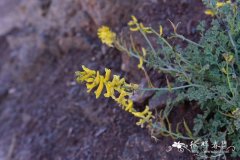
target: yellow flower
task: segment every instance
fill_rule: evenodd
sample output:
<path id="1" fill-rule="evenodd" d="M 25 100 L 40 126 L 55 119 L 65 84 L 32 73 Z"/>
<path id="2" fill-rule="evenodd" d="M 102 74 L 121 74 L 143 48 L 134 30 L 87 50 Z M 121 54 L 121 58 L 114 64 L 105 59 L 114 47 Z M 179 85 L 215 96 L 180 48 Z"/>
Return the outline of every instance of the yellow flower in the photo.
<path id="1" fill-rule="evenodd" d="M 120 79 L 120 76 L 114 75 L 113 78 L 112 82 L 110 83 L 112 83 L 112 87 L 119 92 L 121 92 L 122 88 L 122 85 L 126 85 L 125 80 L 124 78 Z"/>
<path id="2" fill-rule="evenodd" d="M 133 101 L 132 100 L 128 100 L 125 108 L 125 111 L 132 112 L 133 112 Z"/>
<path id="3" fill-rule="evenodd" d="M 111 70 L 110 69 L 106 69 L 105 67 L 105 76 L 104 81 L 107 82 L 109 81 L 111 73 Z"/>
<path id="4" fill-rule="evenodd" d="M 130 87 L 128 87 L 134 90 L 138 90 L 139 89 L 139 85 L 137 84 L 130 83 Z"/>
<path id="5" fill-rule="evenodd" d="M 88 83 L 86 84 L 88 91 L 87 90 L 88 93 L 91 92 L 92 89 L 99 85 L 100 81 L 100 76 L 98 71 L 97 74 L 94 80 L 92 82 L 92 78 L 90 82 L 89 81 L 90 78 L 89 78 L 84 81 L 88 81 Z"/>
<path id="6" fill-rule="evenodd" d="M 151 28 L 150 27 L 146 27 L 142 24 L 144 23 L 140 23 L 139 25 L 141 30 L 145 33 L 152 33 Z"/>
<path id="7" fill-rule="evenodd" d="M 103 95 L 107 98 L 111 97 L 114 98 L 115 98 L 114 93 L 114 89 L 111 82 L 108 82 L 104 85 L 106 86 L 106 90 L 107 92 Z"/>
<path id="8" fill-rule="evenodd" d="M 217 8 L 220 8 L 227 4 L 230 4 L 232 2 L 229 0 L 226 2 L 217 2 L 216 5 Z"/>
<path id="9" fill-rule="evenodd" d="M 143 69 L 143 57 L 141 56 L 140 55 L 138 67 L 139 69 Z"/>
<path id="10" fill-rule="evenodd" d="M 145 110 L 142 112 L 132 112 L 133 115 L 141 119 L 136 123 L 136 124 L 141 126 L 142 128 L 145 123 L 150 123 L 152 118 L 154 118 L 151 111 L 150 111 L 148 106 L 146 106 Z"/>
<path id="11" fill-rule="evenodd" d="M 217 2 L 216 5 L 217 8 L 219 8 L 225 5 L 225 2 Z"/>
<path id="12" fill-rule="evenodd" d="M 146 57 L 147 53 L 145 48 L 143 46 L 142 48 L 142 52 L 144 57 Z"/>
<path id="13" fill-rule="evenodd" d="M 130 30 L 134 32 L 135 31 L 140 31 L 140 30 L 144 32 L 145 33 L 152 33 L 151 28 L 150 27 L 146 27 L 142 24 L 144 23 L 139 23 L 136 17 L 135 16 L 131 16 L 132 20 L 128 22 L 128 24 L 130 28 Z"/>
<path id="14" fill-rule="evenodd" d="M 153 118 L 155 117 L 152 116 L 152 112 L 148 112 L 147 116 L 143 118 L 140 119 L 136 124 L 142 127 L 144 127 L 142 126 L 146 123 L 150 124 L 152 119 Z"/>
<path id="15" fill-rule="evenodd" d="M 97 88 L 95 91 L 96 98 L 99 98 L 101 94 L 104 90 L 105 87 L 107 92 L 103 95 L 108 98 L 110 97 L 114 100 L 126 111 L 130 113 L 139 119 L 139 120 L 136 125 L 141 125 L 142 128 L 145 123 L 151 123 L 152 117 L 153 119 L 152 113 L 149 109 L 149 107 L 145 107 L 147 108 L 142 112 L 136 112 L 136 111 L 133 106 L 133 101 L 129 98 L 133 95 L 133 91 L 138 89 L 138 85 L 130 83 L 130 84 L 126 83 L 124 78 L 120 78 L 120 76 L 114 75 L 112 80 L 110 80 L 111 78 L 111 70 L 109 69 L 105 69 L 105 76 L 101 75 L 98 71 L 91 70 L 87 68 L 84 66 L 82 66 L 83 70 L 84 71 L 80 71 L 76 72 L 76 78 L 77 82 L 81 83 L 85 82 L 89 93 L 92 89 Z"/>
<path id="16" fill-rule="evenodd" d="M 98 31 L 98 37 L 100 38 L 101 42 L 111 47 L 113 47 L 113 44 L 116 39 L 116 33 L 112 32 L 109 27 L 105 26 L 103 26 L 99 28 Z"/>
<path id="17" fill-rule="evenodd" d="M 121 90 L 121 92 L 118 98 L 114 98 L 114 100 L 120 104 L 120 105 L 125 106 L 126 102 L 127 101 L 126 96 L 129 96 L 129 93 L 125 92 L 127 91 Z"/>
<path id="18" fill-rule="evenodd" d="M 121 103 L 121 97 L 129 96 L 132 94 L 126 90 L 136 90 L 136 84 L 130 84 L 126 83 L 124 78 L 121 78 L 120 80 L 120 76 L 114 75 L 112 81 L 110 80 L 111 74 L 111 70 L 109 69 L 105 69 L 105 76 L 101 75 L 98 71 L 91 70 L 87 68 L 84 66 L 82 66 L 83 70 L 84 71 L 80 71 L 76 72 L 76 79 L 78 83 L 86 82 L 87 92 L 91 92 L 94 88 L 97 88 L 95 92 L 96 98 L 99 98 L 102 92 L 103 92 L 104 86 L 106 89 L 106 93 L 103 95 L 106 97 L 110 97 L 114 99 L 116 99 L 115 95 L 115 91 L 119 93 L 120 95 L 117 100 L 118 100 L 119 103 Z"/>
<path id="19" fill-rule="evenodd" d="M 224 55 L 223 53 L 223 56 L 225 60 L 227 63 L 231 63 L 233 60 L 234 56 L 230 54 L 230 55 L 225 53 Z"/>
<path id="20" fill-rule="evenodd" d="M 114 80 L 106 82 L 105 80 L 105 84 L 107 93 L 104 94 L 104 95 L 106 98 L 111 97 L 114 99 L 115 98 L 114 91 L 115 90 L 119 92 L 123 91 L 122 90 L 122 85 L 126 86 L 129 84 L 125 83 L 125 79 L 124 78 L 120 79 L 120 76 L 115 75 L 114 74 L 113 79 Z"/>
<path id="21" fill-rule="evenodd" d="M 225 67 L 221 68 L 221 70 L 224 74 L 228 74 L 225 68 L 223 68 Z"/>
<path id="22" fill-rule="evenodd" d="M 138 23 L 138 22 L 137 18 L 133 15 L 131 17 L 134 23 Z"/>
<path id="23" fill-rule="evenodd" d="M 149 109 L 148 105 L 143 112 L 133 112 L 133 113 L 136 117 L 143 118 L 144 118 L 146 113 L 148 113 Z"/>
<path id="24" fill-rule="evenodd" d="M 127 25 L 132 26 L 138 24 L 138 21 L 136 17 L 132 15 L 131 17 L 133 19 L 127 23 L 129 24 Z"/>
<path id="25" fill-rule="evenodd" d="M 159 30 L 159 35 L 162 36 L 163 34 L 163 29 L 162 25 L 160 25 Z"/>
<path id="26" fill-rule="evenodd" d="M 207 15 L 214 16 L 215 16 L 215 12 L 213 10 L 207 9 L 207 11 L 206 9 L 204 13 Z"/>
<path id="27" fill-rule="evenodd" d="M 104 77 L 102 76 L 100 76 L 99 85 L 96 91 L 94 92 L 96 96 L 96 99 L 99 98 L 99 97 L 101 94 L 104 87 Z"/>
<path id="28" fill-rule="evenodd" d="M 145 48 L 143 46 L 142 48 L 142 55 L 144 56 L 139 56 L 139 61 L 138 68 L 140 69 L 144 69 L 143 66 L 145 56 L 146 58 L 147 53 Z"/>
<path id="29" fill-rule="evenodd" d="M 89 79 L 90 77 L 96 74 L 96 72 L 87 68 L 83 65 L 82 67 L 84 71 L 82 72 L 79 71 L 75 72 L 75 73 L 77 77 L 77 82 L 82 82 Z"/>

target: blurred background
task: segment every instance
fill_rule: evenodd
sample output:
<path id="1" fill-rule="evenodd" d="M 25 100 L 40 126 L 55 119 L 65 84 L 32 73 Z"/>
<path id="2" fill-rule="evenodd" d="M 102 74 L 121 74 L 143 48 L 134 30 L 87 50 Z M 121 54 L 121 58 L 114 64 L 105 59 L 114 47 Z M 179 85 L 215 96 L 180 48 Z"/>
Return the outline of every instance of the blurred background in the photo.
<path id="1" fill-rule="evenodd" d="M 147 130 L 135 126 L 136 119 L 123 111 L 112 101 L 102 98 L 95 100 L 93 94 L 87 94 L 85 87 L 74 83 L 74 72 L 81 69 L 81 65 L 85 65 L 90 68 L 103 71 L 105 67 L 112 69 L 113 73 L 123 76 L 129 81 L 137 83 L 146 83 L 143 74 L 136 68 L 137 62 L 122 54 L 113 48 L 109 48 L 101 44 L 97 37 L 97 29 L 102 25 L 108 25 L 116 32 L 123 37 L 128 37 L 129 33 L 127 25 L 131 15 L 135 15 L 145 24 L 153 26 L 157 29 L 161 23 L 164 27 L 164 33 L 168 34 L 172 30 L 168 18 L 175 23 L 181 22 L 179 32 L 194 39 L 196 35 L 195 28 L 199 20 L 204 19 L 202 0 L 77 0 L 0 0 L 0 160 L 90 160 L 115 159 L 126 160 L 149 159 L 153 160 L 192 159 L 187 153 L 166 152 L 167 147 L 173 143 L 171 139 L 161 138 L 157 141 L 151 138 Z M 151 101 L 151 97 L 140 97 L 138 106 L 144 105 L 146 100 Z M 162 100 L 153 102 L 153 108 L 163 104 Z M 155 77 L 155 81 L 162 77 Z"/>

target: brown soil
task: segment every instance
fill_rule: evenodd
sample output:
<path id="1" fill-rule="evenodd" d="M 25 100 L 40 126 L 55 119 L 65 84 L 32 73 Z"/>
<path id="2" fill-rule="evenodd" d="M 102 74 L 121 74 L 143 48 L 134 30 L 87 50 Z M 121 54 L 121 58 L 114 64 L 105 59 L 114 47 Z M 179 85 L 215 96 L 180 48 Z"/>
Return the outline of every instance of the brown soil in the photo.
<path id="1" fill-rule="evenodd" d="M 111 48 L 101 45 L 96 36 L 96 31 L 99 26 L 106 24 L 112 27 L 118 33 L 125 31 L 130 15 L 135 15 L 145 23 L 157 28 L 161 23 L 164 27 L 164 31 L 167 35 L 171 29 L 168 19 L 175 23 L 182 22 L 179 31 L 194 40 L 197 36 L 195 28 L 199 20 L 207 18 L 203 15 L 203 6 L 200 0 L 151 0 L 147 1 L 143 0 L 50 0 L 37 1 L 29 0 L 1 0 L 0 5 L 0 84 L 0 160 L 108 160 L 141 160 L 181 160 L 194 159 L 189 153 L 180 153 L 176 150 L 166 153 L 167 147 L 172 144 L 173 140 L 163 137 L 156 141 L 152 139 L 146 129 L 142 129 L 135 125 L 136 119 L 116 106 L 112 101 L 102 98 L 95 100 L 93 94 L 87 94 L 84 86 L 78 85 L 74 82 L 74 72 L 80 69 L 82 65 L 103 71 L 105 67 L 112 69 L 113 73 L 122 75 L 132 82 L 140 82 L 145 77 L 140 77 L 139 71 L 133 68 L 122 70 L 126 64 L 125 59 L 121 57 L 121 53 Z M 184 116 L 192 125 L 192 110 L 185 106 L 183 110 L 173 112 L 171 119 L 175 125 Z M 162 80 L 155 77 L 154 81 Z"/>

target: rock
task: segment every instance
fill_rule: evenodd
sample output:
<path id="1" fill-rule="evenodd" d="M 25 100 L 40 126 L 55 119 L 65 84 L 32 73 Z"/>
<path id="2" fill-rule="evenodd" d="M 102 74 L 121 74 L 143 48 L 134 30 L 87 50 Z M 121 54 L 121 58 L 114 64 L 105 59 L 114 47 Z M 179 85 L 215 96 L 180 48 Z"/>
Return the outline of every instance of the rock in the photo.
<path id="1" fill-rule="evenodd" d="M 132 71 L 132 69 L 136 70 L 137 66 L 137 64 L 135 67 L 131 67 L 130 59 L 129 55 L 128 55 L 125 53 L 124 53 L 121 55 L 122 59 L 121 70 L 126 71 L 124 72 L 128 72 Z"/>
<path id="2" fill-rule="evenodd" d="M 128 1 L 124 1 L 118 0 L 114 1 L 108 0 L 107 1 L 101 0 L 45 0 L 41 1 L 27 0 L 16 1 L 18 0 L 0 1 L 0 35 L 8 34 L 6 39 L 10 46 L 11 52 L 11 63 L 6 63 L 1 67 L 4 71 L 0 77 L 13 77 L 13 79 L 31 79 L 35 77 L 39 67 L 37 62 L 42 61 L 49 61 L 57 59 L 60 59 L 61 55 L 68 53 L 73 50 L 90 51 L 93 46 L 93 42 L 97 36 L 96 32 L 99 26 L 105 24 L 112 26 L 119 26 L 119 20 L 123 23 L 129 20 L 129 13 L 132 8 L 132 4 L 137 4 L 138 0 Z"/>
<path id="3" fill-rule="evenodd" d="M 146 159 L 146 157 L 144 157 L 144 153 L 150 151 L 153 147 L 153 146 L 149 140 L 149 139 L 144 136 L 140 134 L 134 134 L 130 136 L 129 137 L 126 143 L 122 154 L 122 159 L 126 160 L 139 159 Z"/>
<path id="4" fill-rule="evenodd" d="M 140 104 L 144 102 L 151 97 L 154 93 L 154 91 L 146 91 L 138 90 L 138 92 L 137 90 L 131 98 L 133 101 Z M 140 84 L 139 87 L 142 88 L 147 88 L 147 80 L 145 79 L 143 79 Z"/>
<path id="5" fill-rule="evenodd" d="M 157 159 L 166 160 L 168 159 L 165 146 L 160 146 L 156 148 L 156 146 L 153 142 L 150 137 L 146 136 L 142 135 L 144 134 L 137 133 L 130 136 L 129 136 L 124 148 L 123 152 L 120 158 L 120 159 L 125 160 L 130 160 L 149 159 Z M 153 148 L 158 150 L 158 152 L 154 152 L 153 149 Z"/>
<path id="6" fill-rule="evenodd" d="M 11 30 L 15 27 L 19 25 L 21 20 L 20 21 L 19 15 L 19 11 L 18 7 L 21 2 L 22 1 L 16 0 L 9 0 L 5 1 L 4 0 L 0 1 L 0 13 L 1 17 L 0 22 L 0 36 L 3 35 Z"/>
<path id="7" fill-rule="evenodd" d="M 124 0 L 113 0 L 115 1 L 109 0 L 80 0 L 79 2 L 81 5 L 83 10 L 89 13 L 89 15 L 97 26 L 106 24 L 111 26 L 115 26 L 119 25 L 119 19 L 122 23 L 123 22 L 128 20 L 130 15 L 124 14 L 122 13 L 127 13 L 131 12 L 131 7 L 128 6 L 136 5 L 140 2 L 137 0 L 128 1 Z M 118 8 L 121 8 L 121 10 L 118 10 Z M 114 19 L 113 17 L 112 15 L 114 15 Z"/>
<path id="8" fill-rule="evenodd" d="M 149 108 L 152 109 L 152 110 L 157 108 L 158 107 L 164 107 L 166 105 L 167 101 L 172 99 L 176 96 L 174 94 L 168 91 L 164 91 L 160 94 L 156 94 L 152 97 L 149 100 Z"/>
<path id="9" fill-rule="evenodd" d="M 106 127 L 102 127 L 99 129 L 98 130 L 94 135 L 96 137 L 98 137 L 106 131 L 108 129 Z"/>
<path id="10" fill-rule="evenodd" d="M 17 88 L 11 88 L 8 90 L 8 94 L 9 94 L 12 95 L 10 94 L 15 94 L 17 90 L 15 89 Z"/>
<path id="11" fill-rule="evenodd" d="M 8 94 L 8 88 L 3 86 L 0 86 L 0 103 L 1 101 L 1 100 L 5 98 Z"/>

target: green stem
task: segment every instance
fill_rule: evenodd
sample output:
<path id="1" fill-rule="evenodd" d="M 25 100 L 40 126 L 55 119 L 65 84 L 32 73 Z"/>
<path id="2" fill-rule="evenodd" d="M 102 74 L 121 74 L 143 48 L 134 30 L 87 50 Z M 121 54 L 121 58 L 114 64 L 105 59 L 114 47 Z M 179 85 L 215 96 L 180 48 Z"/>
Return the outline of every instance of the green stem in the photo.
<path id="1" fill-rule="evenodd" d="M 221 98 L 227 103 L 230 105 L 235 106 L 235 104 L 234 104 L 226 98 L 224 97 L 219 97 Z"/>
<path id="2" fill-rule="evenodd" d="M 233 38 L 230 32 L 230 30 L 228 30 L 228 35 L 231 43 L 234 49 L 236 61 L 239 71 L 240 69 L 240 64 L 239 66 L 238 62 L 239 59 L 238 52 L 235 42 L 234 43 Z"/>
<path id="3" fill-rule="evenodd" d="M 153 47 L 150 41 L 145 33 L 140 29 L 141 34 L 142 34 L 150 47 L 154 54 L 155 55 L 157 55 L 157 53 Z"/>
<path id="4" fill-rule="evenodd" d="M 169 44 L 167 40 L 158 33 L 153 29 L 151 27 L 151 31 L 159 37 L 175 54 L 174 48 Z M 193 67 L 194 68 L 183 56 L 182 58 L 182 55 L 178 53 L 176 53 L 176 57 L 177 55 L 180 59 L 181 58 L 182 61 L 187 64 Z"/>
<path id="5" fill-rule="evenodd" d="M 151 31 L 159 37 L 172 51 L 174 50 L 172 46 L 168 43 L 166 39 L 162 37 L 162 36 L 153 29 L 151 27 Z"/>
<path id="6" fill-rule="evenodd" d="M 160 130 L 160 132 L 165 132 L 170 135 L 174 136 L 175 138 L 180 139 L 193 140 L 193 138 L 183 136 L 169 131 L 166 129 L 159 127 L 156 128 Z"/>
<path id="7" fill-rule="evenodd" d="M 182 39 L 183 41 L 187 41 L 188 43 L 192 44 L 201 48 L 203 48 L 205 47 L 193 41 L 188 39 L 182 35 L 180 35 L 176 33 L 175 32 L 174 37 L 176 37 Z"/>
<path id="8" fill-rule="evenodd" d="M 237 48 L 234 41 L 233 40 L 232 36 L 230 32 L 231 31 L 228 31 L 228 35 L 231 43 L 234 49 L 235 54 L 236 58 L 237 61 L 238 59 L 238 53 Z"/>
<path id="9" fill-rule="evenodd" d="M 232 88 L 231 81 L 229 75 L 229 66 L 227 62 L 227 69 L 226 67 L 227 72 L 226 70 L 227 74 L 227 79 L 228 85 L 233 97 L 234 97 L 235 94 L 234 93 Z"/>
<path id="10" fill-rule="evenodd" d="M 140 59 L 140 56 L 129 50 L 128 49 L 117 42 L 115 42 L 115 47 L 119 50 L 125 52 L 131 56 L 136 57 L 134 58 Z M 181 71 L 178 70 L 170 66 L 167 66 L 167 68 L 161 67 L 158 66 L 158 69 L 164 72 L 170 73 L 174 72 L 176 73 L 183 74 L 186 78 L 187 79 L 188 79 L 187 75 Z M 151 63 L 145 59 L 142 60 L 146 63 Z"/>
<path id="11" fill-rule="evenodd" d="M 169 91 L 169 88 L 142 88 L 139 90 L 148 91 Z M 172 90 L 175 90 L 187 88 L 192 87 L 203 87 L 201 85 L 191 84 L 189 85 L 182 86 L 178 87 L 174 87 L 170 89 Z"/>
<path id="12" fill-rule="evenodd" d="M 135 58 L 140 59 L 140 56 L 131 51 L 130 51 L 126 48 L 117 42 L 115 42 L 115 47 L 119 50 L 125 52 L 131 56 L 133 56 Z M 171 73 L 171 72 L 182 73 L 182 72 L 176 69 L 171 67 L 171 66 L 166 67 L 168 68 L 158 67 L 161 71 Z M 145 59 L 142 60 L 146 63 L 151 63 Z"/>
<path id="13" fill-rule="evenodd" d="M 232 116 L 232 115 L 221 112 L 218 108 L 218 112 L 223 115 L 227 117 L 233 118 L 236 119 L 236 117 Z"/>

